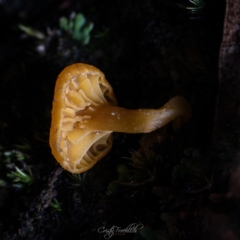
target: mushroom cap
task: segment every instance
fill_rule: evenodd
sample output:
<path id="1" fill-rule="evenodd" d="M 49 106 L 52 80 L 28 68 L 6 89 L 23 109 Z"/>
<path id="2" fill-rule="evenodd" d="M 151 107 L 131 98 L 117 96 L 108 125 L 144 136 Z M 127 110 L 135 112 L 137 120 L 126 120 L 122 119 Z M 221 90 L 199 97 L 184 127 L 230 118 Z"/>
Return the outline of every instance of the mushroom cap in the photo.
<path id="1" fill-rule="evenodd" d="M 50 146 L 52 150 L 52 153 L 58 162 L 67 170 L 73 173 L 80 173 L 88 170 L 98 161 L 108 153 L 112 145 L 112 131 L 94 131 L 84 126 L 84 123 L 92 116 L 89 116 L 89 112 L 93 111 L 100 106 L 105 105 L 118 105 L 111 86 L 105 78 L 105 75 L 98 69 L 93 66 L 80 63 L 67 66 L 59 75 L 56 83 L 52 111 L 52 120 L 50 132 Z"/>

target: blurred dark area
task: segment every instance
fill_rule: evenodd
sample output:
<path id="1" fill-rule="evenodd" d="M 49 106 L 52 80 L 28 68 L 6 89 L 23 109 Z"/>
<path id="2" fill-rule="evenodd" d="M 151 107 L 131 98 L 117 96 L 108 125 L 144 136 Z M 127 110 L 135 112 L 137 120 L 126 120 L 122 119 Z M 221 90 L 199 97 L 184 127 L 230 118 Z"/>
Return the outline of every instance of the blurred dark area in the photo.
<path id="1" fill-rule="evenodd" d="M 136 1 L 86 0 L 0 0 L 0 7 L 0 142 L 0 239 L 112 239 L 159 240 L 186 239 L 239 239 L 239 207 L 240 201 L 238 173 L 239 137 L 239 125 L 236 119 L 229 123 L 231 131 L 221 138 L 221 147 L 216 148 L 213 143 L 219 83 L 219 56 L 223 33 L 226 1 L 176 0 L 140 0 Z M 87 172 L 76 176 L 63 170 L 53 157 L 48 143 L 54 87 L 58 75 L 66 66 L 78 62 L 88 63 L 95 66 L 103 72 L 114 90 L 119 106 L 132 109 L 145 108 L 159 108 L 172 97 L 178 95 L 184 96 L 192 107 L 193 115 L 191 121 L 177 132 L 172 130 L 171 125 L 151 133 L 134 135 L 114 132 L 114 143 L 111 152 Z M 79 13 L 83 14 L 87 22 L 93 24 L 93 29 L 85 32 L 80 28 L 78 33 L 87 34 L 78 39 L 74 39 L 72 30 L 65 31 L 59 20 L 65 18 L 74 21 Z M 115 226 L 124 229 L 134 223 L 138 228 L 127 233 L 115 231 L 110 238 L 108 230 Z M 104 228 L 106 232 L 101 232 L 99 228 Z"/>

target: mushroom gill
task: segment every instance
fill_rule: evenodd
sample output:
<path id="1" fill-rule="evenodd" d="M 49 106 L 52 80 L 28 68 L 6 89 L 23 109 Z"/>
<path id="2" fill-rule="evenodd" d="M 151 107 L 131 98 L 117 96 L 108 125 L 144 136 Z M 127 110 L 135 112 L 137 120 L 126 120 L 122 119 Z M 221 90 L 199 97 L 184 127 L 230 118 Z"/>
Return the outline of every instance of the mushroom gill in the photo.
<path id="1" fill-rule="evenodd" d="M 112 88 L 101 71 L 94 67 L 86 64 L 78 63 L 67 67 L 61 72 L 57 80 L 55 90 L 52 113 L 52 122 L 50 132 L 50 144 L 53 154 L 59 163 L 67 170 L 74 173 L 80 173 L 88 170 L 98 161 L 108 153 L 112 145 L 112 141 L 111 132 L 141 133 L 150 132 L 162 127 L 172 121 L 174 125 L 178 127 L 189 120 L 191 116 L 191 109 L 186 99 L 181 96 L 177 96 L 169 100 L 164 106 L 159 109 L 148 109 L 130 110 L 116 106 L 117 102 L 113 92 Z"/>

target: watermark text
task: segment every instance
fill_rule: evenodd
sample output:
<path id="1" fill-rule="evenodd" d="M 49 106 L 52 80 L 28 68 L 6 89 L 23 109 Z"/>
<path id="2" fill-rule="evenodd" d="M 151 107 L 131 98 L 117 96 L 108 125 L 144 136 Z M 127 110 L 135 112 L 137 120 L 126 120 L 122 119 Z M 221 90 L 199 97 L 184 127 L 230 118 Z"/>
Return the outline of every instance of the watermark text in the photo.
<path id="1" fill-rule="evenodd" d="M 129 224 L 126 228 L 122 228 L 117 226 L 112 226 L 112 227 L 107 229 L 105 226 L 100 227 L 98 230 L 98 232 L 104 234 L 104 238 L 106 239 L 110 239 L 113 235 L 124 235 L 128 233 L 136 233 L 137 231 L 138 230 L 143 228 L 144 226 L 143 224 L 131 223 L 133 224 Z"/>

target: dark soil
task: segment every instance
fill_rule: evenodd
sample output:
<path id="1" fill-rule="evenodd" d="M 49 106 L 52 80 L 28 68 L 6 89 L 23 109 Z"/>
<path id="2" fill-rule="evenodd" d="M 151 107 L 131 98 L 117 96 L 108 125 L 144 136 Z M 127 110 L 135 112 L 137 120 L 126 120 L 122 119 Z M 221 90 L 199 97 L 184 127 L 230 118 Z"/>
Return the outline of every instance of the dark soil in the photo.
<path id="1" fill-rule="evenodd" d="M 237 172 L 229 181 L 232 169 L 236 168 L 235 157 L 237 150 L 236 137 L 233 133 L 222 149 L 215 149 L 212 145 L 216 99 L 218 87 L 218 61 L 223 29 L 225 1 L 208 0 L 202 9 L 188 10 L 183 6 L 189 1 L 151 0 L 126 1 L 70 0 L 63 1 L 49 0 L 2 0 L 0 6 L 0 103 L 0 239 L 32 239 L 36 240 L 55 239 L 159 239 L 163 240 L 178 239 L 237 239 L 239 232 L 239 202 L 237 194 Z M 135 135 L 119 133 L 114 133 L 114 143 L 111 152 L 91 169 L 79 177 L 64 171 L 53 157 L 48 143 L 54 87 L 58 75 L 64 67 L 77 62 L 88 63 L 101 69 L 112 86 L 120 106 L 132 109 L 145 108 L 159 108 L 173 96 L 182 95 L 188 100 L 192 108 L 193 114 L 191 121 L 177 132 L 172 130 L 171 125 L 152 133 Z M 59 18 L 73 16 L 81 12 L 88 21 L 94 24 L 88 45 L 73 38 L 71 31 L 64 31 L 59 24 Z M 16 175 L 16 166 L 31 178 L 23 183 Z M 32 31 L 28 32 L 20 29 L 19 24 Z M 139 229 L 133 228 L 134 223 Z"/>

